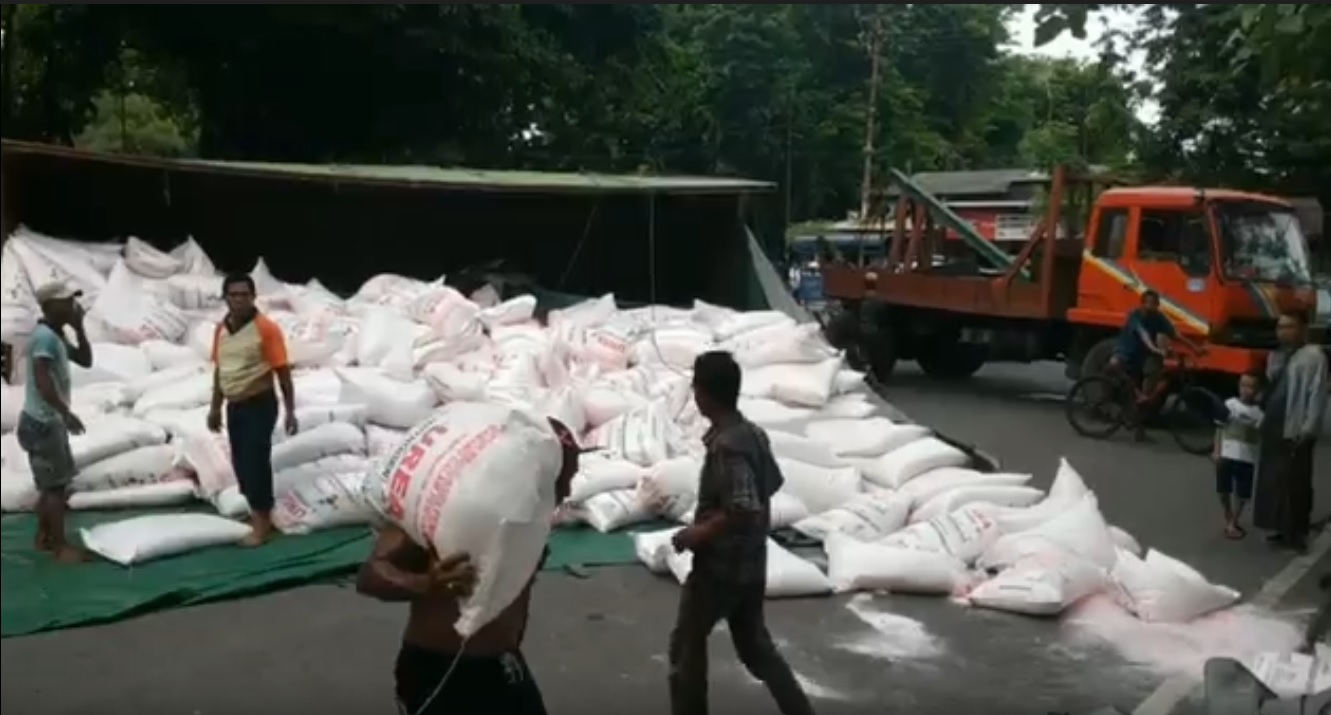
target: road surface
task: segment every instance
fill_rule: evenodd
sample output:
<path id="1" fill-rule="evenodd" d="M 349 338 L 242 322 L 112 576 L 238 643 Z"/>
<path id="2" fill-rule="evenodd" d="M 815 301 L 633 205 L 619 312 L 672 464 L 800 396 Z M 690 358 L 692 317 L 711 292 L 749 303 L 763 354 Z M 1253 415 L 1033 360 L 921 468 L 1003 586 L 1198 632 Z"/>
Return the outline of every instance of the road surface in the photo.
<path id="1" fill-rule="evenodd" d="M 1093 613 L 1056 624 L 970 609 L 943 600 L 890 597 L 773 602 L 769 610 L 772 629 L 823 713 L 1084 713 L 1110 704 L 1131 713 L 1177 669 L 1197 668 L 1205 656 L 1237 644 L 1287 644 L 1295 629 L 1278 618 L 1298 619 L 1316 598 L 1306 566 L 1289 569 L 1289 556 L 1272 552 L 1256 537 L 1237 544 L 1223 539 L 1207 461 L 1182 454 L 1167 438 L 1154 445 L 1081 440 L 1066 426 L 1056 396 L 1065 387 L 1055 366 L 991 368 L 967 385 L 942 387 L 904 370 L 889 387 L 889 398 L 919 421 L 939 427 L 1000 457 L 1007 470 L 1032 471 L 1046 487 L 1060 456 L 1068 456 L 1099 495 L 1105 515 L 1145 543 L 1191 563 L 1213 580 L 1232 585 L 1284 615 L 1244 609 L 1194 629 L 1146 626 Z M 368 602 L 342 586 L 318 586 L 257 599 L 165 613 L 105 627 L 2 641 L 3 705 L 25 715 L 129 715 L 160 711 L 185 715 L 313 711 L 392 714 L 391 669 L 404 609 Z M 585 580 L 562 574 L 543 575 L 539 583 L 527 651 L 554 715 L 616 715 L 666 711 L 664 651 L 678 588 L 635 567 L 595 571 Z M 712 667 L 714 712 L 732 715 L 772 713 L 770 701 L 740 668 L 723 632 L 717 633 Z M 1331 512 L 1326 479 L 1322 478 L 1319 515 Z M 1317 464 L 1325 476 L 1331 456 L 1323 446 Z M 1185 715 L 1198 711 L 1185 701 L 1176 712 Z M 1311 573 L 1331 569 L 1324 557 Z"/>

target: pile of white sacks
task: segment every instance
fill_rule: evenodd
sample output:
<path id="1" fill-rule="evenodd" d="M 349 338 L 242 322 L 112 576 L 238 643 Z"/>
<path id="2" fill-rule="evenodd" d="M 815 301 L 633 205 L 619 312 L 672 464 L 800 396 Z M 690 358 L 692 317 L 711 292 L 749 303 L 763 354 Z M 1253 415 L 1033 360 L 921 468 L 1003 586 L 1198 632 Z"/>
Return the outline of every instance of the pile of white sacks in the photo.
<path id="1" fill-rule="evenodd" d="M 692 403 L 688 371 L 696 355 L 715 348 L 731 351 L 744 368 L 742 411 L 767 428 L 787 482 L 772 502 L 773 528 L 790 527 L 825 544 L 827 571 L 772 542 L 768 594 L 774 597 L 868 590 L 956 596 L 978 606 L 1052 616 L 1088 594 L 1110 591 L 1144 620 L 1185 620 L 1233 603 L 1238 596 L 1157 551 L 1144 555 L 1129 535 L 1105 524 L 1094 495 L 1065 463 L 1048 495 L 1029 485 L 1030 475 L 980 473 L 969 468 L 967 455 L 914 424 L 896 424 L 881 415 L 860 374 L 847 369 L 816 329 L 776 312 L 739 312 L 698 302 L 692 309 L 653 307 L 621 310 L 609 295 L 552 313 L 544 326 L 533 320 L 534 297 L 500 301 L 490 288 L 466 297 L 442 284 L 389 275 L 376 276 L 346 300 L 313 282 L 295 286 L 275 279 L 260 261 L 253 271 L 263 310 L 284 328 L 293 362 L 300 433 L 291 437 L 275 431 L 273 459 L 279 528 L 295 534 L 374 520 L 361 486 L 411 429 L 448 402 L 490 402 L 527 408 L 561 419 L 599 451 L 586 455 L 559 518 L 609 532 L 661 519 L 689 522 L 696 495 L 705 422 Z M 208 502 L 225 518 L 243 517 L 248 509 L 231 469 L 226 439 L 204 429 L 212 379 L 207 357 L 213 328 L 223 314 L 220 274 L 192 240 L 167 254 L 133 238 L 119 246 L 57 240 L 20 229 L 3 250 L 3 337 L 19 353 L 36 317 L 31 288 L 57 277 L 82 289 L 95 367 L 74 370 L 73 406 L 88 432 L 71 440 L 78 468 L 71 507 L 100 510 Z M 23 388 L 4 385 L 2 503 L 5 512 L 31 510 L 37 497 L 26 461 L 13 433 Z M 687 577 L 689 557 L 672 553 L 668 531 L 635 536 L 641 560 L 655 571 Z M 214 537 L 181 535 L 175 546 L 130 549 L 116 558 L 125 563 L 245 535 L 242 529 Z"/>

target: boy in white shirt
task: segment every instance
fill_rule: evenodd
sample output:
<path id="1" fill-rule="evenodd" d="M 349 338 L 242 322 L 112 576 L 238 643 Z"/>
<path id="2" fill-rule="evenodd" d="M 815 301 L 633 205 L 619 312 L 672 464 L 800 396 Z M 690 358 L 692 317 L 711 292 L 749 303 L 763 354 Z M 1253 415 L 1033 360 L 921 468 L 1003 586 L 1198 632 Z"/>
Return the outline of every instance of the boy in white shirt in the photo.
<path id="1" fill-rule="evenodd" d="M 1259 456 L 1260 428 L 1264 415 L 1258 401 L 1262 377 L 1254 372 L 1240 377 L 1238 397 L 1228 399 L 1225 404 L 1227 415 L 1218 428 L 1213 456 L 1216 466 L 1216 483 L 1225 518 L 1225 536 L 1235 540 L 1245 538 L 1246 532 L 1239 524 L 1248 503 L 1252 498 L 1257 464 Z"/>

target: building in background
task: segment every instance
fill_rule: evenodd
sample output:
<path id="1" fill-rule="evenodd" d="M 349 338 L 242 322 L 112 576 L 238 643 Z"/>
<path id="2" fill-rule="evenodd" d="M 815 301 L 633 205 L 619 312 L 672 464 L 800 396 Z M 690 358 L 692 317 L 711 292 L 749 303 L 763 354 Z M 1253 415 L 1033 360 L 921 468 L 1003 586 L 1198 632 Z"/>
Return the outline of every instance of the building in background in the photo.
<path id="1" fill-rule="evenodd" d="M 1041 199 L 1050 179 L 1047 173 L 1023 169 L 996 169 L 992 170 L 945 172 L 926 172 L 915 174 L 912 178 L 920 187 L 937 197 L 959 216 L 970 222 L 983 238 L 1002 243 L 1021 244 L 1029 238 L 1042 212 Z M 893 206 L 900 193 L 896 187 L 891 187 L 882 194 L 888 206 Z M 955 232 L 948 231 L 947 238 L 957 239 Z"/>

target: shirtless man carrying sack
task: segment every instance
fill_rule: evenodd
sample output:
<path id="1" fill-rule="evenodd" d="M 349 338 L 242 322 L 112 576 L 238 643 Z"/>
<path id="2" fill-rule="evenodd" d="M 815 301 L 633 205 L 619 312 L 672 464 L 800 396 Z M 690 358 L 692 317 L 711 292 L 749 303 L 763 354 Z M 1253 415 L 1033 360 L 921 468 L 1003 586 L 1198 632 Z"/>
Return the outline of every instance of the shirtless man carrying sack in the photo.
<path id="1" fill-rule="evenodd" d="M 356 587 L 361 594 L 389 602 L 409 602 L 410 616 L 395 668 L 396 696 L 400 713 L 407 715 L 544 715 L 546 711 L 542 696 L 520 649 L 527 625 L 532 583 L 506 610 L 465 641 L 453 627 L 459 616 L 459 602 L 470 594 L 476 574 L 466 554 L 439 556 L 413 542 L 402 529 L 389 525 L 382 530 L 367 562 L 361 568 Z M 562 468 L 556 479 L 556 498 L 561 503 L 569 493 L 571 480 L 578 468 L 580 451 L 571 432 L 559 422 L 550 420 L 563 446 Z"/>

